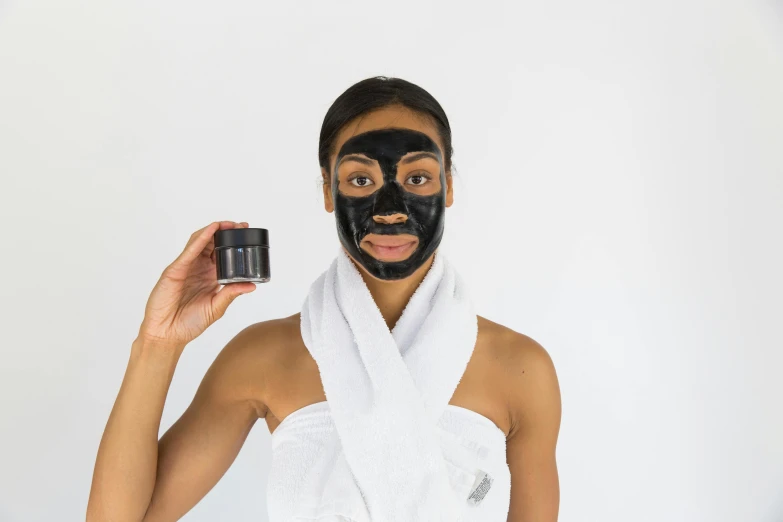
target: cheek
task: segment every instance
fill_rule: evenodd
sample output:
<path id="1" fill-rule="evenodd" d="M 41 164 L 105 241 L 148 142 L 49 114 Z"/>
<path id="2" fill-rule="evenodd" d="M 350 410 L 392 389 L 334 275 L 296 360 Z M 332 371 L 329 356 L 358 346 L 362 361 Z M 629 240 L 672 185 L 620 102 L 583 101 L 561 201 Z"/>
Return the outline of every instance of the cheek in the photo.
<path id="1" fill-rule="evenodd" d="M 349 198 L 337 192 L 335 196 L 335 212 L 341 225 L 349 228 L 355 232 L 367 227 L 372 222 L 372 212 L 374 205 L 374 197 L 356 198 Z"/>
<path id="2" fill-rule="evenodd" d="M 406 203 L 408 208 L 411 213 L 415 215 L 417 221 L 422 225 L 431 226 L 436 224 L 442 217 L 445 210 L 445 201 L 441 194 L 431 196 L 408 196 Z"/>

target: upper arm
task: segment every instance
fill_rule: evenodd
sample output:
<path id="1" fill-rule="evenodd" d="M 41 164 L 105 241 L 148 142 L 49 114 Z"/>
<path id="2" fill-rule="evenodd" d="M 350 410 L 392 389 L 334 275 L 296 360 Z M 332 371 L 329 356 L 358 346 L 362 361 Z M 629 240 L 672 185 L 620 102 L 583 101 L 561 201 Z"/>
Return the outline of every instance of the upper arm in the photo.
<path id="1" fill-rule="evenodd" d="M 511 474 L 511 497 L 508 522 L 556 522 L 559 509 L 559 482 L 555 453 L 561 418 L 561 405 L 559 385 L 553 363 L 546 350 L 533 340 L 525 336 L 519 336 L 512 363 L 508 367 L 510 373 L 508 394 L 510 398 L 509 407 L 512 422 L 507 442 L 507 460 Z"/>
<path id="2" fill-rule="evenodd" d="M 265 413 L 258 399 L 263 393 L 263 378 L 260 374 L 258 336 L 263 334 L 263 325 L 254 325 L 243 330 L 226 345 L 206 373 L 190 405 L 182 415 L 159 440 L 157 473 L 154 491 L 145 518 L 145 522 L 177 521 L 207 494 L 232 464 L 256 420 Z"/>

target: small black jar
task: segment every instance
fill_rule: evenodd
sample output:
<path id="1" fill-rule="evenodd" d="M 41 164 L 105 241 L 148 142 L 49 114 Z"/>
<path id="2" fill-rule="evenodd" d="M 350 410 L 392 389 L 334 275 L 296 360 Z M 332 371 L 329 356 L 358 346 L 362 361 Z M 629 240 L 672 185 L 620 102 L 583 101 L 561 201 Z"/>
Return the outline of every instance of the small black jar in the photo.
<path id="1" fill-rule="evenodd" d="M 257 228 L 237 228 L 217 231 L 214 236 L 217 277 L 218 283 L 222 285 L 239 282 L 245 282 L 264 283 L 270 280 L 269 242 L 267 229 Z"/>

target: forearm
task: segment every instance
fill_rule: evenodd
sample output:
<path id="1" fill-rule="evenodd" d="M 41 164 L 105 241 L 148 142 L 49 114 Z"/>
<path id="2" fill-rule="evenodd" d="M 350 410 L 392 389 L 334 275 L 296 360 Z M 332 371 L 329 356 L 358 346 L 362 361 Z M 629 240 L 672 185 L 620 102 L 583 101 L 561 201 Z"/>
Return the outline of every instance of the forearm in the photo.
<path id="1" fill-rule="evenodd" d="M 137 340 L 133 343 L 127 369 L 119 392 L 105 429 L 98 452 L 87 511 L 87 521 L 137 522 L 143 520 L 155 486 L 158 457 L 158 435 L 164 404 L 182 347 L 154 345 Z"/>

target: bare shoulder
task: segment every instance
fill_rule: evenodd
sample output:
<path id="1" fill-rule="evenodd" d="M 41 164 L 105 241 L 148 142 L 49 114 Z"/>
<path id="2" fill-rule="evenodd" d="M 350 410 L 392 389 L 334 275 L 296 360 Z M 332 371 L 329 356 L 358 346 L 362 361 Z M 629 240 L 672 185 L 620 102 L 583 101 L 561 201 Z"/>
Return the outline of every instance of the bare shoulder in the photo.
<path id="1" fill-rule="evenodd" d="M 510 418 L 510 430 L 509 437 L 513 436 L 520 428 L 533 421 L 535 417 L 544 414 L 560 419 L 560 390 L 554 363 L 548 351 L 539 343 L 531 337 L 479 316 L 478 321 L 480 335 L 484 336 L 486 349 L 495 362 L 495 367 L 500 377 L 498 381 L 503 390 L 503 395 L 506 399 Z"/>
<path id="2" fill-rule="evenodd" d="M 533 370 L 544 371 L 554 370 L 552 359 L 546 349 L 532 338 L 488 319 L 478 316 L 478 326 L 480 335 L 485 337 L 491 347 L 493 357 L 506 364 L 504 366 L 514 375 L 521 376 L 523 371 L 529 371 Z"/>
<path id="3" fill-rule="evenodd" d="M 484 346 L 485 351 L 496 360 L 493 371 L 497 378 L 497 384 L 502 390 L 509 421 L 506 443 L 506 458 L 511 475 L 511 488 L 508 520 L 555 521 L 558 515 L 560 494 L 556 450 L 561 418 L 560 390 L 552 358 L 542 345 L 530 337 L 494 322 L 479 317 L 479 332 L 485 332 L 484 337 L 491 341 L 491 347 Z"/>
<path id="4" fill-rule="evenodd" d="M 252 402 L 259 416 L 264 418 L 267 410 L 265 397 L 270 383 L 279 373 L 279 369 L 286 364 L 285 356 L 293 351 L 288 348 L 299 339 L 299 313 L 288 317 L 259 322 L 248 326 L 236 334 L 223 348 L 205 377 L 203 386 L 213 388 L 214 394 L 238 400 L 247 400 Z"/>

